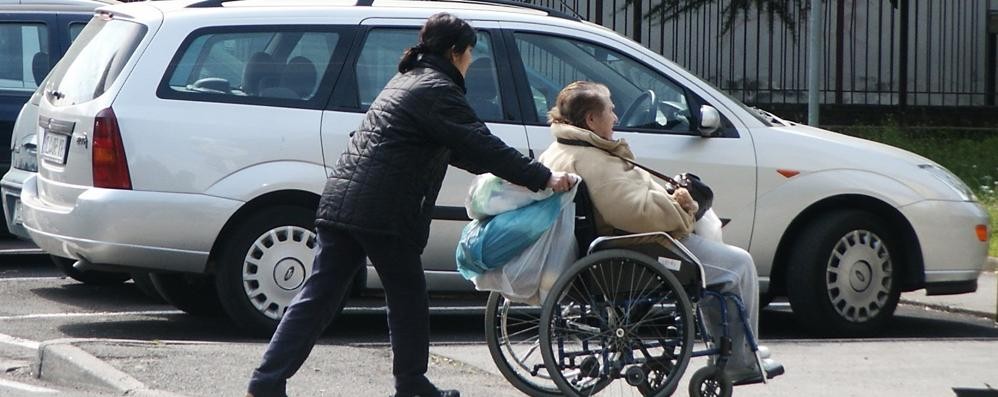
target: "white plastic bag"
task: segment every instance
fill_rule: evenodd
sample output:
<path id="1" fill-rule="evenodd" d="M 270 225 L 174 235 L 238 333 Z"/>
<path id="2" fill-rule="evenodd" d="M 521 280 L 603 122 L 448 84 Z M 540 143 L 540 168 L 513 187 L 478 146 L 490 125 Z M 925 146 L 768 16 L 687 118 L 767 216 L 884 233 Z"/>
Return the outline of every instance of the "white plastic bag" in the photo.
<path id="1" fill-rule="evenodd" d="M 708 240 L 714 241 L 719 243 L 723 243 L 722 230 L 722 222 L 712 208 L 709 208 L 704 214 L 694 225 L 694 233 Z"/>
<path id="2" fill-rule="evenodd" d="M 563 207 L 560 215 L 551 228 L 547 231 L 531 246 L 500 268 L 490 270 L 473 278 L 477 290 L 501 292 L 507 299 L 517 302 L 539 305 L 558 278 L 577 258 L 577 243 L 575 239 L 574 228 L 575 203 L 568 203 Z"/>
<path id="3" fill-rule="evenodd" d="M 522 207 L 549 197 L 554 193 L 551 189 L 545 189 L 535 192 L 525 187 L 508 182 L 492 174 L 486 174 L 475 176 L 469 189 L 469 193 L 466 197 L 465 206 L 469 218 L 480 220 Z"/>

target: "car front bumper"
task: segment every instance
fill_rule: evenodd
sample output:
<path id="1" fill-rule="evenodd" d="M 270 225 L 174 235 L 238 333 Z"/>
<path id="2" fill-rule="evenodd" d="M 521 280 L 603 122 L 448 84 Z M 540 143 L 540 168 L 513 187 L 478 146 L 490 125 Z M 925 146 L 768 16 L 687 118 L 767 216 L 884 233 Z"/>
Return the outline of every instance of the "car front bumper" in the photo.
<path id="1" fill-rule="evenodd" d="M 36 244 L 50 254 L 69 258 L 82 259 L 92 263 L 163 271 L 204 272 L 212 245 L 225 223 L 242 203 L 238 201 L 197 194 L 170 193 L 94 188 L 84 189 L 72 206 L 66 207 L 49 204 L 37 194 L 39 178 L 36 173 L 25 180 L 21 190 L 22 214 L 24 226 Z"/>
<path id="2" fill-rule="evenodd" d="M 899 208 L 904 216 L 910 221 L 920 244 L 924 263 L 925 287 L 929 295 L 956 294 L 976 291 L 977 280 L 988 258 L 988 242 L 979 240 L 974 229 L 978 225 L 989 225 L 989 215 L 981 204 L 974 202 L 926 200 Z"/>

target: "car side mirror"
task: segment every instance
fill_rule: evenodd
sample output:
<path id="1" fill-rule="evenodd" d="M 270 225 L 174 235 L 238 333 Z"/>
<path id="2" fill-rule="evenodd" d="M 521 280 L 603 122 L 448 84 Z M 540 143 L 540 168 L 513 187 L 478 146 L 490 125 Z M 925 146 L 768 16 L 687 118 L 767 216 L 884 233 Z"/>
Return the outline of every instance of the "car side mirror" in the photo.
<path id="1" fill-rule="evenodd" d="M 698 129 L 699 132 L 702 137 L 711 137 L 719 128 L 721 123 L 720 120 L 720 114 L 714 107 L 707 105 L 702 105 L 700 111 L 700 117 Z"/>

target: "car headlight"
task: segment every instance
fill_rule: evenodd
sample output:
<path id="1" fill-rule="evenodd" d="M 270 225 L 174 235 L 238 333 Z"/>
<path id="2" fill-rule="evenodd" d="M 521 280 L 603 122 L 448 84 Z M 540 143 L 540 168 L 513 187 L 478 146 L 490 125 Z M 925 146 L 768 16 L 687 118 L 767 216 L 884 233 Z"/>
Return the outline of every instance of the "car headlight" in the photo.
<path id="1" fill-rule="evenodd" d="M 971 189 L 958 177 L 944 167 L 934 164 L 919 164 L 918 167 L 927 171 L 956 192 L 962 200 L 969 201 L 977 201 L 977 198 Z"/>

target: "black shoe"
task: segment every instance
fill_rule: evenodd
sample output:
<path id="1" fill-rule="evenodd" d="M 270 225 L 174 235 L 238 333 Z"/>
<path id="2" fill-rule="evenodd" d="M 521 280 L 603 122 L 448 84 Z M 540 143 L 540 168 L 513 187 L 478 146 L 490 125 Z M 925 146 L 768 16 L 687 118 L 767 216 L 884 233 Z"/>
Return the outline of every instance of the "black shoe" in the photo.
<path id="1" fill-rule="evenodd" d="M 460 392 L 457 390 L 438 390 L 434 393 L 418 394 L 411 394 L 397 393 L 392 397 L 460 397 Z"/>
<path id="2" fill-rule="evenodd" d="M 762 374 L 757 372 L 753 372 L 755 373 L 734 375 L 731 378 L 733 385 L 738 386 L 751 384 L 762 383 Z M 763 366 L 767 375 L 767 380 L 784 374 L 785 370 L 783 365 L 771 359 L 763 359 Z"/>

